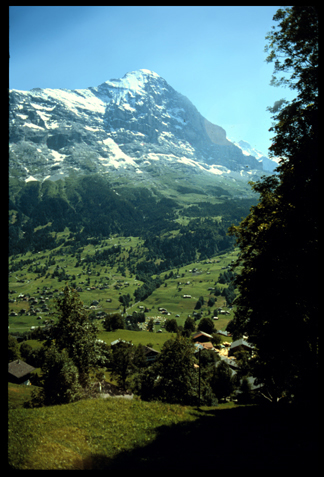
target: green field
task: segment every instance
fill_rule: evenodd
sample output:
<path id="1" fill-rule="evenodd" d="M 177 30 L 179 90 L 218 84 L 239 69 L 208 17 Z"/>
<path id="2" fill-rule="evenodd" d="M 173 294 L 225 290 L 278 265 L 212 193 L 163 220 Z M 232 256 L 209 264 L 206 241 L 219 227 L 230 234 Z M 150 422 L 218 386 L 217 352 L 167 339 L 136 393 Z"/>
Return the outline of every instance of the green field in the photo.
<path id="1" fill-rule="evenodd" d="M 137 331 L 123 330 L 119 329 L 114 331 L 109 332 L 105 331 L 99 331 L 98 338 L 104 341 L 109 345 L 114 341 L 118 339 L 131 342 L 135 345 L 141 344 L 146 346 L 149 345 L 158 351 L 160 351 L 165 341 L 171 338 L 175 334 L 169 332 L 163 331 L 163 333 L 156 333 L 145 331 Z"/>
<path id="2" fill-rule="evenodd" d="M 9 402 L 8 421 L 8 462 L 10 470 L 169 470 L 240 470 L 317 470 L 318 420 L 310 408 L 306 413 L 290 407 L 263 406 L 236 406 L 230 403 L 213 407 L 196 408 L 158 402 L 145 402 L 135 398 L 130 400 L 111 398 L 85 400 L 70 404 L 45 407 L 36 409 L 23 409 L 23 402 L 29 398 L 31 386 L 8 385 Z"/>
<path id="3" fill-rule="evenodd" d="M 16 255 L 9 258 L 9 315 L 8 325 L 11 332 L 27 332 L 33 327 L 44 326 L 46 320 L 55 320 L 55 302 L 66 283 L 79 289 L 80 298 L 89 313 L 108 313 L 123 312 L 119 299 L 120 295 L 130 295 L 131 299 L 127 313 L 131 315 L 133 311 L 140 311 L 142 306 L 148 310 L 145 314 L 147 319 L 161 317 L 161 324 L 155 326 L 154 331 L 163 330 L 162 321 L 167 318 L 175 318 L 179 325 L 183 325 L 188 315 L 192 316 L 198 298 L 203 296 L 205 303 L 200 312 L 205 316 L 213 316 L 214 308 L 222 307 L 230 314 L 220 315 L 216 325 L 216 329 L 225 329 L 228 322 L 233 316 L 233 310 L 226 308 L 224 297 L 218 296 L 213 307 L 209 308 L 207 303 L 212 291 L 207 289 L 214 287 L 218 280 L 220 273 L 226 269 L 237 256 L 237 250 L 211 257 L 207 260 L 191 263 L 182 267 L 164 272 L 160 276 L 164 283 L 142 302 L 135 302 L 134 291 L 143 284 L 125 268 L 121 272 L 117 265 L 102 265 L 95 262 L 87 262 L 87 258 L 93 256 L 97 251 L 101 252 L 115 246 L 121 246 L 120 260 L 126 260 L 131 250 L 141 257 L 144 249 L 142 240 L 136 237 L 114 237 L 104 240 L 98 245 L 87 245 L 79 252 L 71 251 L 71 248 L 62 245 L 53 250 L 35 253 L 28 252 L 23 255 Z M 60 232 L 58 239 L 67 239 L 69 231 Z M 168 314 L 161 314 L 159 307 L 165 308 Z M 228 285 L 216 284 L 220 290 Z M 183 298 L 183 295 L 191 295 L 191 298 Z M 32 305 L 31 297 L 37 300 Z M 102 320 L 98 320 L 99 327 Z"/>

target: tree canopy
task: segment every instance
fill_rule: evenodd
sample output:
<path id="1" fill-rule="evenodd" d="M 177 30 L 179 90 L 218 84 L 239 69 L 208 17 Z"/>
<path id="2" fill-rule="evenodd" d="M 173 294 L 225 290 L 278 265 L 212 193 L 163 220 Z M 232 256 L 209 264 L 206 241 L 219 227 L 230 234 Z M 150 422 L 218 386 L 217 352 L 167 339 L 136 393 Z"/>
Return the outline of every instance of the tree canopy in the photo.
<path id="1" fill-rule="evenodd" d="M 125 327 L 125 322 L 123 318 L 120 313 L 114 313 L 109 315 L 104 319 L 103 326 L 106 331 L 113 331 L 117 329 L 124 329 Z"/>
<path id="2" fill-rule="evenodd" d="M 97 358 L 97 349 L 96 345 L 97 331 L 96 326 L 89 321 L 80 299 L 78 293 L 67 285 L 64 289 L 62 298 L 57 303 L 57 307 L 59 318 L 57 324 L 53 326 L 51 335 L 53 343 L 57 350 L 61 351 L 66 350 L 69 357 L 78 370 L 80 384 L 85 387 L 89 382 L 91 369 L 96 362 Z"/>
<path id="3" fill-rule="evenodd" d="M 255 345 L 255 357 L 253 363 L 253 374 L 264 384 L 267 397 L 274 402 L 284 396 L 305 399 L 305 393 L 312 393 L 317 382 L 318 348 L 317 314 L 318 310 L 316 283 L 313 279 L 318 260 L 318 210 L 317 206 L 318 180 L 317 148 L 318 144 L 318 19 L 316 11 L 311 7 L 295 7 L 278 10 L 273 19 L 279 23 L 267 36 L 268 62 L 274 62 L 274 73 L 282 72 L 286 75 L 278 79 L 275 75 L 272 83 L 277 86 L 287 86 L 296 91 L 297 95 L 291 102 L 280 100 L 270 109 L 275 122 L 271 129 L 275 134 L 270 150 L 271 154 L 280 158 L 276 174 L 251 185 L 260 196 L 259 203 L 251 209 L 250 213 L 239 225 L 230 227 L 230 233 L 236 236 L 240 251 L 235 267 L 242 267 L 235 281 L 240 295 L 235 300 L 237 307 L 234 320 L 235 329 L 234 338 L 247 334 L 251 343 Z"/>

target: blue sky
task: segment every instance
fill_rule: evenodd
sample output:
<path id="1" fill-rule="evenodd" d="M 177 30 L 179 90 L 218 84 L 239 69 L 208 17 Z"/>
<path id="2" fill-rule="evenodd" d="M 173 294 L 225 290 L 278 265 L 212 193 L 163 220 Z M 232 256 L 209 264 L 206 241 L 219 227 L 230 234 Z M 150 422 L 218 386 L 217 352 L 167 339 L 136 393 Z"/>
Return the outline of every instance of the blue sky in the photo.
<path id="1" fill-rule="evenodd" d="M 174 89 L 186 96 L 206 119 L 224 128 L 231 140 L 244 140 L 266 154 L 271 142 L 271 114 L 265 109 L 280 98 L 293 99 L 293 94 L 289 89 L 277 88 L 269 85 L 273 71 L 273 65 L 265 62 L 265 36 L 276 23 L 271 19 L 279 7 L 273 6 L 206 6 L 153 7 L 127 6 L 111 7 L 69 6 L 53 7 L 18 6 L 9 8 L 9 89 L 29 90 L 35 87 L 75 89 L 98 85 L 113 78 L 119 78 L 128 72 L 142 68 L 154 71 L 164 78 Z"/>

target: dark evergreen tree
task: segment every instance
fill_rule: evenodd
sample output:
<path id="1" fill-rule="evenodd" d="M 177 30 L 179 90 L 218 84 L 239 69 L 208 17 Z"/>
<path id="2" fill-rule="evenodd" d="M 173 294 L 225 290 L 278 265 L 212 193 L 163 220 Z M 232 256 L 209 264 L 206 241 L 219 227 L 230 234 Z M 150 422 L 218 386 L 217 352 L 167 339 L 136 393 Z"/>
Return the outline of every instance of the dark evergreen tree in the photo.
<path id="1" fill-rule="evenodd" d="M 124 329 L 125 327 L 125 322 L 123 318 L 120 314 L 121 313 L 113 313 L 115 314 L 111 314 L 106 317 L 103 323 L 103 326 L 106 331 L 113 331 L 117 329 Z"/>
<path id="2" fill-rule="evenodd" d="M 167 319 L 165 323 L 165 330 L 169 332 L 175 332 L 175 334 L 178 330 L 178 326 L 177 322 L 175 318 L 170 318 L 172 319 Z"/>
<path id="3" fill-rule="evenodd" d="M 233 392 L 235 388 L 235 384 L 232 375 L 232 373 L 229 367 L 224 361 L 221 361 L 214 367 L 212 375 L 210 379 L 210 384 L 212 389 L 218 400 L 222 400 L 230 396 Z"/>
<path id="4" fill-rule="evenodd" d="M 314 282 L 310 279 L 318 263 L 318 66 L 318 37 L 319 29 L 317 11 L 313 6 L 295 6 L 278 10 L 273 19 L 279 23 L 267 37 L 268 62 L 274 61 L 275 73 L 284 72 L 284 77 L 274 79 L 274 84 L 287 86 L 296 91 L 296 98 L 290 102 L 280 101 L 271 109 L 275 123 L 271 129 L 275 134 L 270 152 L 280 158 L 277 176 L 271 176 L 253 185 L 253 189 L 260 194 L 259 202 L 239 226 L 231 228 L 230 232 L 236 236 L 240 251 L 236 266 L 242 267 L 241 272 L 236 279 L 239 295 L 236 299 L 237 308 L 233 325 L 236 335 L 247 334 L 251 343 L 255 345 L 255 356 L 253 360 L 253 373 L 264 386 L 264 394 L 274 403 L 283 396 L 305 399 L 316 390 L 318 367 L 318 296 Z M 283 338 L 278 346 L 275 338 L 279 330 Z"/>
<path id="5" fill-rule="evenodd" d="M 8 363 L 12 361 L 14 361 L 20 358 L 19 348 L 17 339 L 14 337 L 10 335 L 8 335 Z"/>
<path id="6" fill-rule="evenodd" d="M 211 334 L 215 331 L 215 327 L 214 322 L 211 318 L 207 317 L 205 317 L 201 319 L 198 326 L 199 330 L 209 334 Z"/>
<path id="7" fill-rule="evenodd" d="M 192 317 L 187 317 L 184 324 L 184 330 L 189 330 L 190 332 L 194 332 L 196 328 L 195 323 L 195 322 Z"/>
<path id="8" fill-rule="evenodd" d="M 120 341 L 112 347 L 111 361 L 110 364 L 111 369 L 111 373 L 117 380 L 119 386 L 126 390 L 126 380 L 132 368 L 131 366 L 132 362 L 133 347 L 132 343 Z"/>

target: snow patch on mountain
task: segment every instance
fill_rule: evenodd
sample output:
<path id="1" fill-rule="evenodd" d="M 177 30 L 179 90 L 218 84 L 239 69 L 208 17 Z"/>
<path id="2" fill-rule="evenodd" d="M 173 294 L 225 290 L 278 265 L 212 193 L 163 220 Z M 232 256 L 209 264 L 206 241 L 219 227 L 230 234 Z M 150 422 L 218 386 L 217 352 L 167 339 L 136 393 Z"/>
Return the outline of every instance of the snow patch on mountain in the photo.
<path id="1" fill-rule="evenodd" d="M 276 158 L 270 158 L 268 157 L 260 151 L 254 148 L 248 143 L 245 141 L 241 140 L 237 142 L 234 140 L 230 140 L 234 143 L 233 144 L 240 148 L 245 156 L 252 156 L 256 158 L 261 164 L 262 162 L 263 170 L 264 170 L 268 172 L 275 172 L 275 170 L 278 165 L 278 159 Z"/>
<path id="2" fill-rule="evenodd" d="M 9 164 L 14 176 L 20 175 L 23 180 L 56 180 L 69 175 L 71 170 L 84 174 L 91 172 L 106 173 L 115 170 L 117 175 L 127 174 L 135 179 L 144 176 L 148 181 L 154 174 L 154 180 L 163 181 L 163 171 L 192 175 L 207 174 L 212 180 L 226 176 L 241 180 L 261 173 L 260 155 L 254 153 L 244 144 L 228 141 L 224 129 L 207 121 L 197 110 L 190 100 L 176 91 L 161 77 L 151 70 L 142 69 L 124 74 L 123 78 L 109 80 L 96 87 L 75 90 L 39 88 L 26 92 L 14 90 L 10 91 L 10 124 Z"/>

